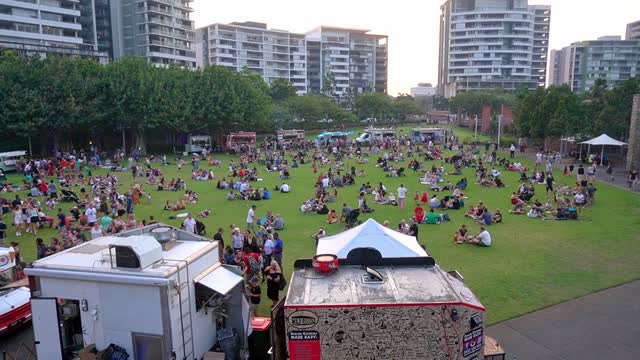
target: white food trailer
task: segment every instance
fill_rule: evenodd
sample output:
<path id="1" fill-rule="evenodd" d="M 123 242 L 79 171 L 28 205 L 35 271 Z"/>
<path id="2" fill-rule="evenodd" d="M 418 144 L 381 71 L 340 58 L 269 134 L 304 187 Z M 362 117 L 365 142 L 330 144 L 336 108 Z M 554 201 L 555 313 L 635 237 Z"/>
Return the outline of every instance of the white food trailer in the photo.
<path id="1" fill-rule="evenodd" d="M 164 359 L 201 359 L 217 342 L 218 329 L 232 330 L 237 336 L 237 349 L 244 348 L 246 335 L 250 330 L 248 304 L 244 295 L 243 279 L 238 268 L 220 264 L 218 243 L 163 224 L 155 224 L 113 236 L 105 236 L 34 262 L 25 272 L 28 276 L 32 294 L 33 327 L 37 354 L 40 360 L 62 359 L 93 343 L 99 352 L 114 344 L 125 350 L 131 359 L 139 360 Z"/>

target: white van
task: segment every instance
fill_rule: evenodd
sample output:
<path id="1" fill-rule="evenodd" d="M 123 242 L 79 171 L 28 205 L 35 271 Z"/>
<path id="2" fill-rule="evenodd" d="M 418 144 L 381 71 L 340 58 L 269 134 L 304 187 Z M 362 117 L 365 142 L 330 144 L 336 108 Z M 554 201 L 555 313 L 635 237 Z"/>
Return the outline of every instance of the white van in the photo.
<path id="1" fill-rule="evenodd" d="M 369 144 L 374 143 L 379 141 L 383 141 L 387 138 L 396 138 L 396 130 L 391 128 L 382 128 L 378 129 L 374 128 L 370 128 L 365 130 L 362 134 L 355 139 L 356 143 L 361 144 Z"/>
<path id="2" fill-rule="evenodd" d="M 16 162 L 22 157 L 26 156 L 27 152 L 22 150 L 23 151 L 16 151 L 0 153 L 0 169 L 4 172 L 16 171 Z"/>

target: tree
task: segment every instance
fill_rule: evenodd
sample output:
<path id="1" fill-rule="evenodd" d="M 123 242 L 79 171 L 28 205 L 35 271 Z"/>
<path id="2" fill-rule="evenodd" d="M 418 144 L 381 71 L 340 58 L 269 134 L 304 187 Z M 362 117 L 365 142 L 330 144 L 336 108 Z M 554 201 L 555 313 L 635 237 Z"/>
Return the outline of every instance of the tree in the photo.
<path id="1" fill-rule="evenodd" d="M 421 108 L 417 105 L 413 97 L 405 94 L 406 95 L 398 96 L 393 102 L 393 117 L 398 120 L 402 121 L 406 120 L 409 116 L 422 114 L 423 112 Z"/>
<path id="2" fill-rule="evenodd" d="M 335 90 L 336 92 L 336 81 L 334 73 L 329 69 L 324 73 L 322 83 L 321 94 L 328 97 L 335 97 L 336 95 Z"/>
<path id="3" fill-rule="evenodd" d="M 382 93 L 364 93 L 357 96 L 355 105 L 359 119 L 375 118 L 382 120 L 390 118 L 393 114 L 393 104 L 390 97 Z"/>
<path id="4" fill-rule="evenodd" d="M 269 93 L 271 97 L 274 101 L 283 101 L 289 98 L 297 95 L 297 90 L 287 79 L 283 78 L 275 78 L 271 83 L 269 87 Z"/>

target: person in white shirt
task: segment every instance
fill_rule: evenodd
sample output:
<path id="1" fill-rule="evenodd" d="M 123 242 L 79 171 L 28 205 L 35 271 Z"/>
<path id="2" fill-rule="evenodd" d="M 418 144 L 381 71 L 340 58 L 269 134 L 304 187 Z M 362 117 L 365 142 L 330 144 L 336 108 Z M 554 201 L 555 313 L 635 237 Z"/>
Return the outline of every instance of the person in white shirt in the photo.
<path id="1" fill-rule="evenodd" d="M 400 209 L 404 209 L 405 205 L 405 201 L 407 190 L 402 183 L 398 189 L 397 187 L 398 199 L 398 204 Z"/>
<path id="2" fill-rule="evenodd" d="M 252 231 L 255 218 L 255 213 L 256 205 L 252 205 L 252 206 L 248 211 L 246 221 L 247 225 L 247 229 Z"/>
<path id="3" fill-rule="evenodd" d="M 486 227 L 481 226 L 480 229 L 481 232 L 478 236 L 470 238 L 470 239 L 466 241 L 471 244 L 475 244 L 475 245 L 488 247 L 491 246 L 492 241 L 491 237 L 489 233 L 485 228 Z"/>
<path id="4" fill-rule="evenodd" d="M 496 178 L 500 176 L 502 174 L 498 171 L 494 167 L 490 173 L 494 178 Z"/>
<path id="5" fill-rule="evenodd" d="M 97 221 L 97 213 L 93 203 L 90 203 L 88 207 L 85 212 L 85 214 L 87 217 L 87 221 L 90 226 L 93 226 Z"/>
<path id="6" fill-rule="evenodd" d="M 510 149 L 509 147 L 510 154 L 510 158 L 512 158 L 512 160 L 515 156 L 515 152 L 516 148 L 514 144 L 511 144 Z"/>
<path id="7" fill-rule="evenodd" d="M 264 240 L 263 248 L 265 259 L 265 263 L 269 265 L 272 259 L 273 251 L 275 245 L 271 238 L 267 237 L 265 241 Z"/>
<path id="8" fill-rule="evenodd" d="M 574 202 L 575 206 L 581 206 L 585 204 L 585 196 L 581 193 L 577 193 L 574 197 Z"/>
<path id="9" fill-rule="evenodd" d="M 329 187 L 329 178 L 325 176 L 325 177 L 322 178 L 322 184 L 323 188 L 325 188 Z"/>
<path id="10" fill-rule="evenodd" d="M 193 218 L 191 213 L 188 213 L 186 218 L 183 223 L 183 227 L 186 232 L 192 233 L 196 234 L 196 220 L 194 219 Z"/>
<path id="11" fill-rule="evenodd" d="M 287 183 L 283 183 L 285 184 L 282 184 L 281 188 L 281 192 L 284 193 L 289 193 L 290 191 L 290 187 Z"/>

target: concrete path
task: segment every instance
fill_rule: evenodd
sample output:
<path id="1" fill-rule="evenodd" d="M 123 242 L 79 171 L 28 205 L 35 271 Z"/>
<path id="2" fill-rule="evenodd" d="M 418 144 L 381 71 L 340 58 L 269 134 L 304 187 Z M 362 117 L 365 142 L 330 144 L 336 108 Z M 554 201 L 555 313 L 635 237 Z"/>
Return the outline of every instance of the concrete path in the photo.
<path id="1" fill-rule="evenodd" d="M 487 329 L 487 335 L 496 339 L 506 352 L 508 360 L 595 360 L 608 359 L 625 360 L 640 359 L 640 280 L 595 293 L 509 320 L 492 326 Z"/>

